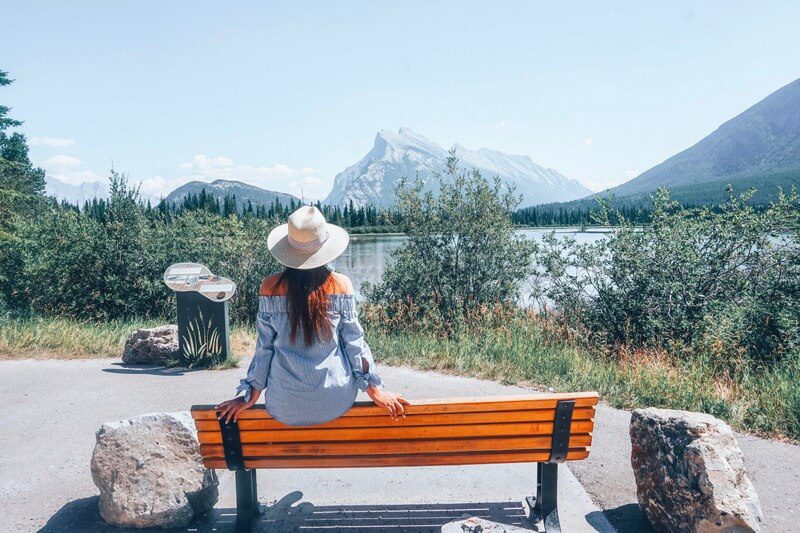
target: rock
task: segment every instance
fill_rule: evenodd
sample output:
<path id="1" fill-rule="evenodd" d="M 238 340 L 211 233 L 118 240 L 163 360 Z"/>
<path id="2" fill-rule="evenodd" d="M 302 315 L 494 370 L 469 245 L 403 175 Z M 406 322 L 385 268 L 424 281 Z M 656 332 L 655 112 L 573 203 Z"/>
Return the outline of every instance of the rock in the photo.
<path id="1" fill-rule="evenodd" d="M 99 431 L 91 462 L 91 470 L 94 483 L 100 490 L 100 515 L 108 524 L 126 527 L 186 527 L 194 516 L 212 508 L 218 499 L 218 483 L 215 473 L 202 465 L 194 422 L 188 412 L 143 415 L 134 419 L 104 424 Z"/>
<path id="2" fill-rule="evenodd" d="M 178 329 L 176 325 L 165 325 L 154 328 L 136 330 L 127 340 L 122 356 L 123 363 L 132 364 L 163 364 L 168 363 L 175 359 L 179 348 L 178 337 Z"/>
<path id="3" fill-rule="evenodd" d="M 631 418 L 632 464 L 636 480 L 638 500 L 655 530 L 673 532 L 759 532 L 762 516 L 759 499 L 746 474 L 742 453 L 731 429 L 727 424 L 709 415 L 682 411 L 649 408 L 634 411 Z"/>
<path id="4" fill-rule="evenodd" d="M 529 532 L 533 533 L 534 530 L 521 528 L 517 526 L 509 525 L 491 521 L 476 517 L 471 517 L 464 519 L 450 522 L 441 527 L 441 533 L 525 533 Z"/>

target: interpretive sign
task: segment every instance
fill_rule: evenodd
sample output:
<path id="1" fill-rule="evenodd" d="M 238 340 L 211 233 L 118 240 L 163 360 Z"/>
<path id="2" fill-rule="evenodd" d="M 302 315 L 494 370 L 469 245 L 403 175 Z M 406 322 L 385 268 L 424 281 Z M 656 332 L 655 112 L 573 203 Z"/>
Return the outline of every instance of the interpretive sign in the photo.
<path id="1" fill-rule="evenodd" d="M 176 292 L 180 357 L 182 362 L 190 366 L 224 361 L 230 354 L 230 344 L 228 310 L 227 301 L 235 294 L 236 286 L 231 280 L 215 275 L 204 265 L 197 263 L 177 263 L 170 266 L 164 273 L 164 282 L 168 287 Z"/>

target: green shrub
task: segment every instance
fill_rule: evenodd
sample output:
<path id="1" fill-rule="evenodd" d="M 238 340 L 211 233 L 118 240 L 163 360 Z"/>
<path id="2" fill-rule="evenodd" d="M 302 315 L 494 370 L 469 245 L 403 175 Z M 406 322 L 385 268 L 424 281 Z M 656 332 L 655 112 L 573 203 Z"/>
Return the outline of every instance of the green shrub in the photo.
<path id="1" fill-rule="evenodd" d="M 469 316 L 488 306 L 515 304 L 522 283 L 532 271 L 531 256 L 534 246 L 531 241 L 516 234 L 511 221 L 511 213 L 520 200 L 513 192 L 502 188 L 498 179 L 492 185 L 477 172 L 463 173 L 458 170 L 456 157 L 452 155 L 448 161 L 448 174 L 440 178 L 439 195 L 425 191 L 422 183 L 402 183 L 397 192 L 401 230 L 409 237 L 393 254 L 379 284 L 365 290 L 369 302 L 383 307 L 389 319 L 394 318 L 400 327 L 417 327 L 422 322 L 429 322 L 437 327 L 451 330 Z"/>
<path id="2" fill-rule="evenodd" d="M 277 271 L 278 266 L 267 250 L 266 237 L 273 225 L 272 221 L 252 218 L 246 221 L 234 215 L 227 217 L 202 211 L 195 211 L 167 217 L 149 211 L 137 203 L 137 191 L 128 186 L 125 176 L 111 172 L 111 196 L 105 209 L 95 213 L 60 207 L 50 207 L 17 222 L 13 238 L 0 242 L 0 288 L 7 306 L 15 311 L 98 320 L 130 319 L 137 317 L 175 317 L 175 295 L 162 282 L 163 273 L 170 264 L 185 261 L 205 263 L 215 274 L 227 277 L 237 282 L 237 292 L 230 304 L 230 315 L 233 322 L 251 322 L 256 314 L 258 288 L 265 275 Z"/>
<path id="3" fill-rule="evenodd" d="M 747 204 L 748 197 L 731 197 L 728 203 L 718 208 L 685 209 L 670 199 L 667 191 L 661 191 L 653 198 L 652 222 L 640 227 L 624 222 L 616 226 L 608 238 L 582 245 L 571 238 L 546 237 L 535 255 L 541 269 L 536 293 L 574 327 L 588 332 L 592 339 L 603 345 L 669 349 L 673 354 L 702 347 L 734 362 L 744 357 L 752 361 L 774 361 L 796 352 L 800 338 L 800 249 L 797 237 L 797 196 L 785 197 L 762 211 Z M 609 211 L 605 209 L 599 213 L 598 222 L 609 222 Z"/>

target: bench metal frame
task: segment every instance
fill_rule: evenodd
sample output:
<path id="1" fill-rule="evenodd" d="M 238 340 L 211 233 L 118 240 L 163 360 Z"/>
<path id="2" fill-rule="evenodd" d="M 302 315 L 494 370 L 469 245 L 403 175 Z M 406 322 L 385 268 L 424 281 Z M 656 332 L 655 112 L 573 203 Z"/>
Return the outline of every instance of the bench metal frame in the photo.
<path id="1" fill-rule="evenodd" d="M 535 496 L 526 497 L 532 517 L 543 522 L 545 532 L 554 533 L 561 533 L 558 509 L 558 465 L 565 461 L 569 449 L 570 431 L 575 400 L 559 400 L 556 407 L 550 459 L 544 463 L 536 463 L 537 476 Z M 235 472 L 237 512 L 235 529 L 237 533 L 252 532 L 259 516 L 265 512 L 266 507 L 258 502 L 256 469 L 245 469 L 238 423 L 229 423 L 219 420 L 227 469 Z"/>

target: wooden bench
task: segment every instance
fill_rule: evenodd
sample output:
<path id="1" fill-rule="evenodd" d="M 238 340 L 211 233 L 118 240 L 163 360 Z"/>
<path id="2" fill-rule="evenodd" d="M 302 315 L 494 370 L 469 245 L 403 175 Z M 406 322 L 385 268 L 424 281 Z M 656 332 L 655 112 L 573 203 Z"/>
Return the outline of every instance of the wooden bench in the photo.
<path id="1" fill-rule="evenodd" d="M 209 468 L 225 468 L 235 471 L 237 498 L 237 531 L 250 531 L 262 509 L 257 500 L 256 469 L 287 468 L 338 468 L 455 465 L 532 462 L 537 464 L 536 496 L 527 498 L 532 514 L 543 521 L 546 531 L 560 531 L 557 504 L 557 465 L 563 461 L 587 459 L 591 444 L 597 392 L 569 394 L 542 394 L 519 396 L 411 401 L 406 417 L 394 421 L 382 409 L 369 402 L 359 402 L 339 419 L 316 426 L 287 426 L 272 418 L 263 407 L 254 407 L 242 413 L 238 422 L 230 424 L 217 420 L 214 406 L 204 405 L 193 406 L 191 412 L 196 424 L 204 465 Z"/>

